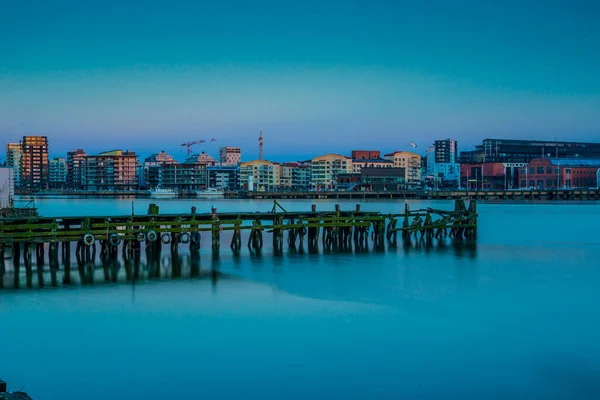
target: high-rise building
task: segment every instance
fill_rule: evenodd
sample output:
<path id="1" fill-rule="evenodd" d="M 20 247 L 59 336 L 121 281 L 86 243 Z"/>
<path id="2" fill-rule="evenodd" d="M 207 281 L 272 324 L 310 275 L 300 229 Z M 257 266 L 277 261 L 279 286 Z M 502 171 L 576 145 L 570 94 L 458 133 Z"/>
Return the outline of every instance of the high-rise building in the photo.
<path id="1" fill-rule="evenodd" d="M 219 160 L 222 165 L 238 165 L 241 161 L 241 149 L 238 147 L 225 146 L 220 148 L 219 156 Z"/>
<path id="2" fill-rule="evenodd" d="M 66 165 L 67 167 L 67 187 L 73 189 L 81 189 L 82 185 L 82 180 L 84 168 L 84 163 L 86 155 L 85 151 L 82 149 L 76 149 L 68 152 L 67 155 Z"/>
<path id="3" fill-rule="evenodd" d="M 59 157 L 55 157 L 49 161 L 49 187 L 55 189 L 65 189 L 67 182 L 67 163 L 65 158 Z"/>
<path id="4" fill-rule="evenodd" d="M 449 139 L 444 140 L 437 140 L 434 142 L 435 156 L 435 163 L 456 163 L 458 158 L 457 155 L 457 141 Z"/>
<path id="5" fill-rule="evenodd" d="M 31 189 L 39 189 L 46 188 L 48 184 L 48 141 L 46 136 L 24 136 L 22 142 L 21 173 L 21 186 Z"/>
<path id="6" fill-rule="evenodd" d="M 13 169 L 14 185 L 16 187 L 21 187 L 21 170 L 22 148 L 22 142 L 18 143 L 7 143 L 6 148 L 6 163 L 8 167 Z"/>
<path id="7" fill-rule="evenodd" d="M 83 190 L 107 190 L 114 191 L 135 189 L 138 187 L 136 174 L 137 158 L 136 153 L 129 151 L 116 150 L 105 152 L 92 156 L 89 155 L 85 157 L 82 181 Z"/>

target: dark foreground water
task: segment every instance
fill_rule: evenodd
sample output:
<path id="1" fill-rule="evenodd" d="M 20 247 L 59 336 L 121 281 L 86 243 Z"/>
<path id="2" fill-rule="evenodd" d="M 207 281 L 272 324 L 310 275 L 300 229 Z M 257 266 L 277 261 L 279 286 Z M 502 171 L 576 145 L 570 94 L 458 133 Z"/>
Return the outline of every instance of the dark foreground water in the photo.
<path id="1" fill-rule="evenodd" d="M 204 242 L 199 261 L 191 261 L 184 251 L 176 263 L 182 267 L 174 280 L 170 260 L 161 265 L 161 279 L 148 279 L 142 261 L 139 282 L 129 282 L 122 266 L 117 284 L 106 284 L 101 266 L 94 274 L 94 283 L 82 285 L 77 267 L 72 268 L 73 285 L 38 288 L 36 277 L 32 288 L 0 290 L 0 376 L 16 391 L 22 384 L 35 400 L 164 398 L 191 399 L 214 398 L 329 399 L 600 399 L 600 235 L 600 207 L 596 204 L 479 204 L 479 237 L 476 242 L 436 241 L 429 245 L 417 242 L 381 252 L 330 254 L 300 254 L 287 251 L 275 258 L 268 247 L 259 255 L 251 255 L 246 248 L 235 258 L 225 244 L 217 259 Z M 42 215 L 130 214 L 132 200 L 47 199 L 36 201 Z M 161 212 L 185 212 L 195 203 L 199 212 L 210 209 L 211 201 L 159 201 Z M 272 202 L 217 201 L 218 210 L 269 210 Z M 363 202 L 363 210 L 400 211 L 404 205 L 396 202 Z M 310 202 L 283 202 L 288 209 L 310 209 Z M 136 200 L 135 212 L 145 213 L 149 200 Z M 452 202 L 420 203 L 412 206 L 432 205 L 451 209 Z M 333 209 L 334 202 L 318 202 L 319 209 Z M 342 208 L 352 208 L 354 202 L 342 202 Z"/>

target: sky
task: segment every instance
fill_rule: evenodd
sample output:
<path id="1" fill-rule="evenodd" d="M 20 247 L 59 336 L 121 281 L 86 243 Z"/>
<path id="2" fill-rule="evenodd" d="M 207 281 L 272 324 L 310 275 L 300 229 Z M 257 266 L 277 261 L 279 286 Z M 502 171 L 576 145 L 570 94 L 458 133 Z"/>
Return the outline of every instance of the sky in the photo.
<path id="1" fill-rule="evenodd" d="M 492 1 L 439 1 L 315 0 L 119 1 L 3 0 L 0 6 L 0 142 L 16 141 L 25 134 L 48 135 L 51 155 L 58 156 L 73 148 L 84 148 L 89 154 L 118 147 L 144 154 L 166 150 L 179 159 L 186 157 L 182 142 L 215 137 L 217 141 L 194 147 L 194 152 L 205 151 L 217 157 L 219 145 L 241 146 L 245 160 L 258 157 L 258 131 L 263 130 L 265 158 L 278 161 L 308 158 L 328 152 L 349 153 L 351 149 L 404 150 L 414 141 L 422 151 L 435 140 L 449 137 L 459 141 L 459 150 L 467 150 L 487 137 L 594 141 L 600 138 L 600 1 Z"/>

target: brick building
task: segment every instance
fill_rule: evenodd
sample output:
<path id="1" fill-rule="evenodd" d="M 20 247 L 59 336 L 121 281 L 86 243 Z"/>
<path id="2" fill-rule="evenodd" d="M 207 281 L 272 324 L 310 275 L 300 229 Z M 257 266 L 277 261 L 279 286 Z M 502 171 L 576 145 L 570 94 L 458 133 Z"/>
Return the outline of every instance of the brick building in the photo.
<path id="1" fill-rule="evenodd" d="M 600 159 L 587 159 L 571 158 L 567 159 L 555 158 L 539 158 L 531 161 L 528 166 L 521 171 L 520 186 L 522 188 L 553 189 L 557 188 L 561 189 L 598 187 L 598 176 L 600 173 Z"/>

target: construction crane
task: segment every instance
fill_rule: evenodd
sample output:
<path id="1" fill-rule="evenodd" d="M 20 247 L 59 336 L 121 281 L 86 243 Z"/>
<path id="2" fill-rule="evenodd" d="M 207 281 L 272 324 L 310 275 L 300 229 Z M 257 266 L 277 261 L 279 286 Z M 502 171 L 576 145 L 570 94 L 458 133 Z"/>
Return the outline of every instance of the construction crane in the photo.
<path id="1" fill-rule="evenodd" d="M 206 141 L 204 140 L 195 140 L 197 141 L 188 142 L 181 144 L 182 147 L 187 146 L 187 154 L 188 158 L 190 157 L 191 153 L 191 146 L 197 144 L 203 143 Z"/>

